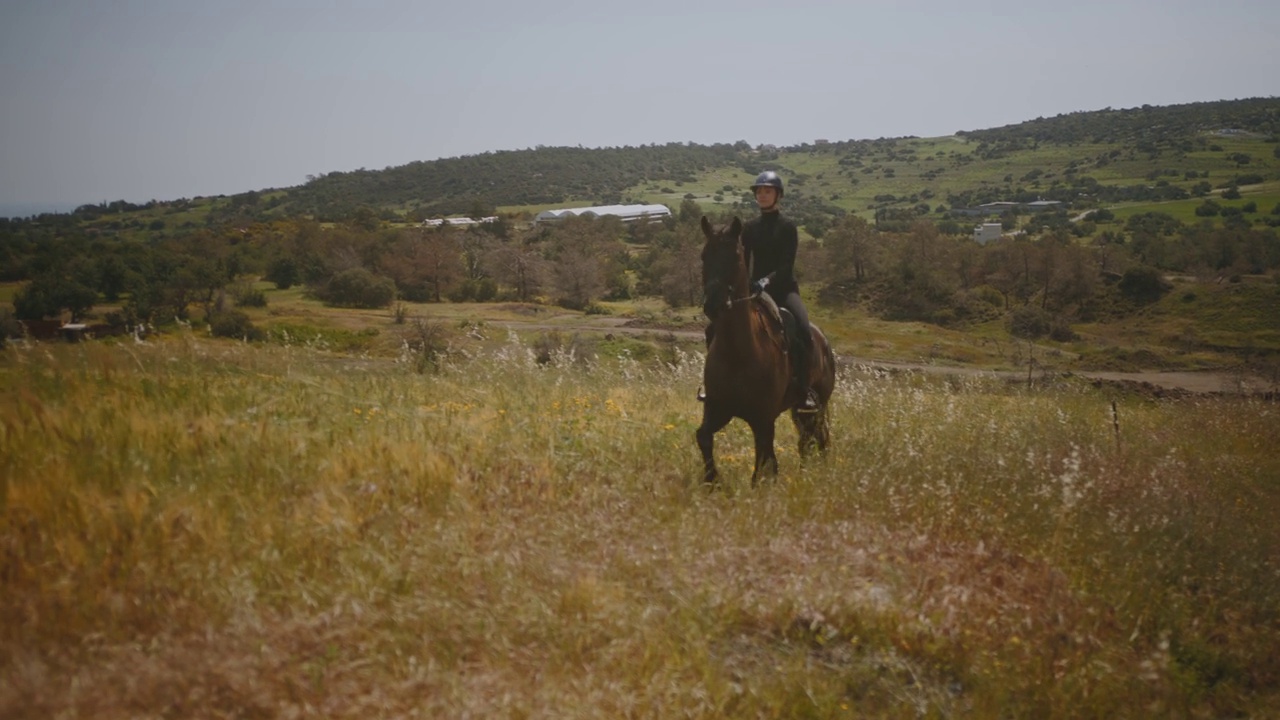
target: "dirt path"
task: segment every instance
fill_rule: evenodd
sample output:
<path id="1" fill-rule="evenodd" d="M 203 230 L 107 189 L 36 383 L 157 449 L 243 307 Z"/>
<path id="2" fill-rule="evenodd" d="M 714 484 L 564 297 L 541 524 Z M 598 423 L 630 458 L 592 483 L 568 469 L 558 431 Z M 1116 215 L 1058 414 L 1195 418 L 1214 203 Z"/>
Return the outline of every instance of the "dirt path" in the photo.
<path id="1" fill-rule="evenodd" d="M 1223 371 L 1153 371 L 1131 372 L 1097 371 L 1069 371 L 1073 375 L 1107 383 L 1130 384 L 1139 387 L 1199 394 L 1218 393 L 1261 393 L 1273 390 L 1264 379 Z M 616 317 L 599 317 L 585 323 L 575 316 L 564 316 L 578 321 L 569 323 L 540 322 L 507 321 L 493 324 L 521 331 L 615 334 L 637 337 L 674 337 L 684 340 L 702 340 L 703 330 L 677 329 L 635 326 L 632 319 Z M 845 366 L 859 366 L 893 372 L 917 372 L 929 374 L 997 377 L 1011 381 L 1026 380 L 1026 371 L 995 370 L 972 367 L 900 362 L 840 355 L 839 362 Z M 1033 381 L 1044 374 L 1036 371 L 1032 376 Z"/>

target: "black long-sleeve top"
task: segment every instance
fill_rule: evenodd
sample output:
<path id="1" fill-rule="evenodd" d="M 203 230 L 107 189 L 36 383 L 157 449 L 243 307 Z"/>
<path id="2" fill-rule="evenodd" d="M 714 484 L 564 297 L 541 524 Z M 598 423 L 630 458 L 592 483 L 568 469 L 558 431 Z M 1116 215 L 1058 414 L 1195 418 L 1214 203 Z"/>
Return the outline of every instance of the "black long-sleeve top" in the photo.
<path id="1" fill-rule="evenodd" d="M 776 298 L 784 297 L 788 293 L 798 291 L 798 284 L 793 273 L 798 246 L 798 232 L 795 224 L 777 212 L 766 212 L 745 223 L 742 235 L 746 263 L 751 270 L 751 281 L 757 280 L 773 273 L 767 291 Z"/>

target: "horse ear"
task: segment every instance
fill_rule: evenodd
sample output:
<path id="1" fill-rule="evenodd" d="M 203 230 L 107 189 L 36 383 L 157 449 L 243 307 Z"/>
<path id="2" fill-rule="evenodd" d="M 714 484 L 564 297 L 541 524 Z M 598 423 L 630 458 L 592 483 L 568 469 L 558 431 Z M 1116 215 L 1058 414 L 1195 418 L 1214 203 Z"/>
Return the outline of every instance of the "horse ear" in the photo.
<path id="1" fill-rule="evenodd" d="M 701 218 L 701 226 L 704 233 L 708 238 L 711 238 L 713 234 L 713 230 L 710 222 L 704 214 Z"/>
<path id="2" fill-rule="evenodd" d="M 730 224 L 729 231 L 730 235 L 736 239 L 740 238 L 742 230 L 742 224 L 739 218 L 735 216 Z"/>

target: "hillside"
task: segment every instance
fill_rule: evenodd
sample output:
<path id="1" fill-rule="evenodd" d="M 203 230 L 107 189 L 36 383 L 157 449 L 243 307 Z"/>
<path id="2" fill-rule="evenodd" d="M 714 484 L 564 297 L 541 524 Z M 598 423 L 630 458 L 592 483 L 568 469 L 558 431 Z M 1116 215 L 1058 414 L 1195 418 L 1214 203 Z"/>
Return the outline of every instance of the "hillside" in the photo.
<path id="1" fill-rule="evenodd" d="M 122 201 L 79 207 L 74 218 L 108 233 L 135 236 L 142 230 L 171 233 L 226 222 L 305 216 L 324 222 L 344 221 L 363 211 L 392 222 L 441 216 L 504 212 L 518 215 L 551 206 L 647 202 L 676 206 L 689 197 L 708 209 L 731 209 L 749 199 L 746 186 L 761 168 L 776 168 L 786 178 L 790 211 L 818 232 L 841 214 L 854 213 L 869 219 L 887 212 L 945 219 L 949 209 L 999 200 L 1058 199 L 1081 208 L 1168 204 L 1163 210 L 1189 217 L 1204 198 L 1237 183 L 1265 216 L 1280 200 L 1280 98 L 1256 98 L 1169 106 L 1081 112 L 937 138 L 883 138 L 786 147 L 684 143 L 612 148 L 541 147 L 410 163 L 383 169 L 327 172 L 293 188 L 251 190 L 232 196 L 186 198 L 143 205 Z"/>
<path id="2" fill-rule="evenodd" d="M 848 313 L 891 323 L 919 323 L 931 358 L 941 328 L 996 342 L 1002 361 L 1020 365 L 1027 359 L 1009 351 L 1009 337 L 1049 338 L 1075 369 L 1216 368 L 1280 351 L 1280 328 L 1270 321 L 1280 260 L 1280 144 L 1276 144 L 1280 98 L 1072 114 L 939 138 L 888 138 L 784 147 L 678 144 L 620 148 L 535 148 L 325 175 L 300 186 L 135 205 L 122 200 L 0 224 L 0 332 L 15 333 L 13 319 L 77 318 L 93 312 L 110 323 L 210 319 L 238 307 L 265 308 L 268 290 L 297 286 L 318 306 L 385 308 L 392 303 L 530 303 L 582 312 L 613 312 L 600 303 L 661 302 L 671 309 L 697 307 L 702 291 L 697 272 L 700 214 L 753 213 L 748 187 L 758 168 L 777 168 L 787 182 L 786 209 L 803 230 L 799 264 L 809 301 L 835 313 L 827 325 L 851 342 L 867 327 Z M 531 228 L 531 214 L 550 205 L 654 201 L 672 206 L 676 218 L 658 227 L 627 227 L 606 221 Z M 1059 200 L 1061 209 L 1030 215 L 1025 207 L 996 216 L 1008 236 L 985 245 L 967 240 L 985 202 Z M 496 215 L 503 221 L 473 231 L 426 232 L 419 221 L 446 214 Z M 264 314 L 227 322 L 225 333 L 247 337 L 252 319 L 278 325 L 275 295 Z M 972 360 L 973 352 L 958 351 L 955 361 Z"/>
<path id="3" fill-rule="evenodd" d="M 1255 99 L 1076 113 L 999 128 L 959 133 L 952 137 L 861 140 L 778 148 L 741 143 L 706 146 L 679 143 L 625 148 L 542 148 L 411 163 L 400 167 L 329 174 L 286 191 L 280 210 L 336 220 L 362 207 L 427 216 L 470 213 L 474 208 L 519 210 L 529 206 L 565 203 L 665 202 L 676 206 L 690 192 L 702 202 L 731 205 L 743 197 L 752 176 L 763 167 L 775 167 L 785 175 L 793 204 L 834 215 L 851 211 L 870 216 L 877 208 L 968 205 L 995 200 L 1039 197 L 1098 203 L 1186 199 L 1201 180 L 1217 186 L 1258 174 L 1264 184 L 1280 180 L 1275 141 L 1280 131 L 1280 98 Z M 1265 193 L 1280 194 L 1273 185 Z"/>

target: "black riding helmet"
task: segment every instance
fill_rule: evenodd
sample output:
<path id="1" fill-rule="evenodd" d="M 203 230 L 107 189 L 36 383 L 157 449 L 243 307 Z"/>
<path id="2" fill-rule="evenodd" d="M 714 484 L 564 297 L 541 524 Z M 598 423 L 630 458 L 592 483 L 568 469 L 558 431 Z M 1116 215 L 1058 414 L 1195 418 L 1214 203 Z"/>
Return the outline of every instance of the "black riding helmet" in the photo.
<path id="1" fill-rule="evenodd" d="M 758 187 L 769 186 L 776 188 L 779 200 L 784 196 L 783 181 L 775 171 L 767 170 L 758 175 L 755 181 L 750 187 L 753 193 Z"/>

